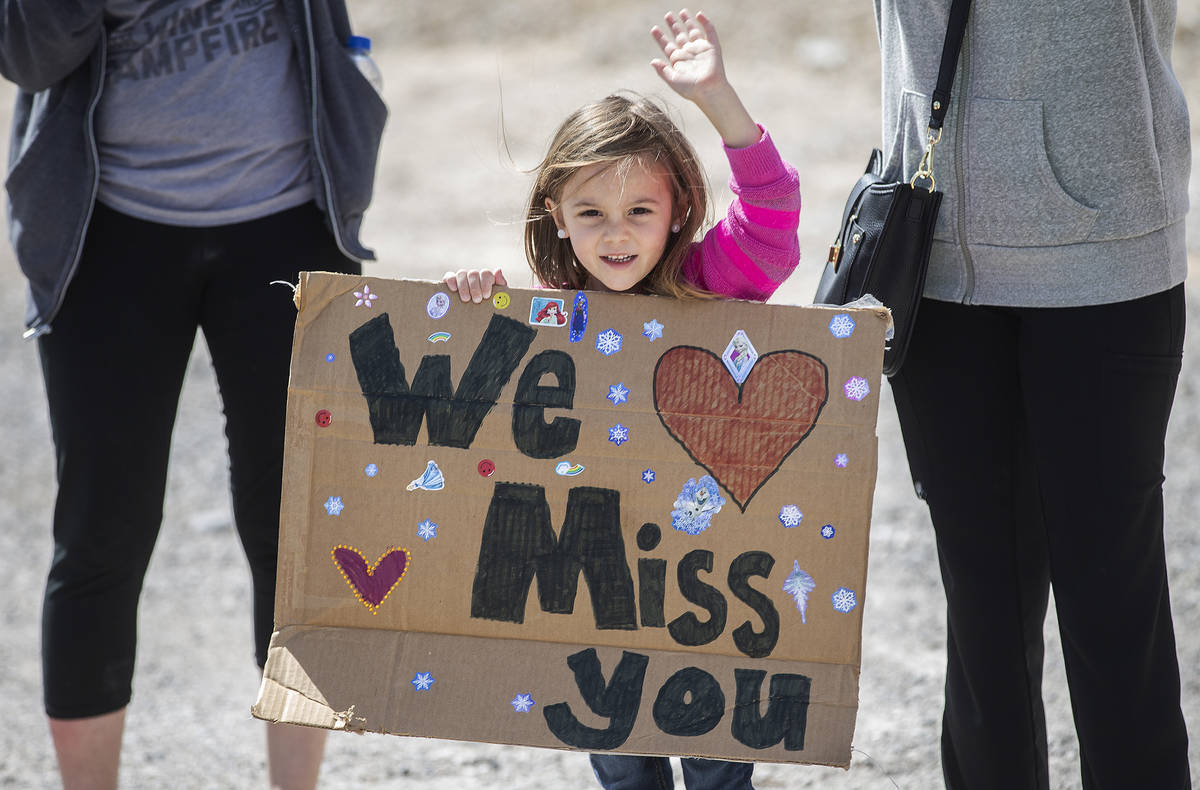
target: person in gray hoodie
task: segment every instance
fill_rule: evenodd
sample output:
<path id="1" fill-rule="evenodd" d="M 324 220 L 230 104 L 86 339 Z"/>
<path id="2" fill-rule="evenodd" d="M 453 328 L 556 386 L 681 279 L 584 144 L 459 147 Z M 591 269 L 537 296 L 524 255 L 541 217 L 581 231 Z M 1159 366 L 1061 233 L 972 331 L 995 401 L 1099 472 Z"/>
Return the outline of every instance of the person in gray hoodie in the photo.
<path id="1" fill-rule="evenodd" d="M 1184 333 L 1185 219 L 1190 158 L 1189 114 L 1170 62 L 1175 22 L 1174 2 L 1074 0 L 1035 4 L 977 0 L 971 9 L 947 117 L 932 172 L 943 193 L 926 286 L 906 362 L 891 381 L 915 488 L 931 509 L 947 603 L 947 669 L 941 746 L 945 785 L 952 790 L 1049 788 L 1042 690 L 1043 620 L 1053 587 L 1079 744 L 1083 788 L 1190 788 L 1188 753 L 1164 554 L 1162 489 L 1165 434 L 1180 368 Z M 909 179 L 922 157 L 950 0 L 874 0 L 883 61 L 883 125 L 887 178 Z"/>
<path id="2" fill-rule="evenodd" d="M 358 273 L 370 253 L 357 238 L 369 197 L 387 108 L 346 52 L 350 26 L 343 0 L 0 0 L 0 74 L 18 85 L 7 180 L 10 237 L 29 286 L 28 336 L 37 338 L 49 407 L 59 487 L 54 514 L 54 551 L 44 596 L 42 653 L 45 703 L 64 787 L 116 788 L 125 711 L 131 699 L 138 597 L 160 524 L 168 456 L 177 403 L 197 329 L 203 330 L 219 384 L 226 420 L 235 521 L 252 572 L 256 661 L 263 666 L 272 630 L 286 391 L 295 312 L 289 291 L 271 281 L 295 282 L 300 269 Z M 272 787 L 314 787 L 325 733 L 283 725 L 268 725 L 268 763 Z"/>

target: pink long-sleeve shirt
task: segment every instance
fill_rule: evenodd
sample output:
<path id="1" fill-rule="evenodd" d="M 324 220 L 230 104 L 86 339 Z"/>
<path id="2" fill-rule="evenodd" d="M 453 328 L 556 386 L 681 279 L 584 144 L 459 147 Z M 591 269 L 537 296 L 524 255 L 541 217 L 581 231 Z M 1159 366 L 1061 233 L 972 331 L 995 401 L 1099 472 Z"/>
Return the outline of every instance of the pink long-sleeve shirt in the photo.
<path id="1" fill-rule="evenodd" d="M 681 272 L 686 281 L 702 289 L 731 298 L 765 301 L 793 271 L 799 260 L 797 229 L 801 203 L 798 174 L 792 166 L 782 160 L 768 133 L 764 130 L 759 141 L 745 148 L 725 148 L 731 171 L 730 185 L 735 197 L 725 217 L 694 244 Z"/>

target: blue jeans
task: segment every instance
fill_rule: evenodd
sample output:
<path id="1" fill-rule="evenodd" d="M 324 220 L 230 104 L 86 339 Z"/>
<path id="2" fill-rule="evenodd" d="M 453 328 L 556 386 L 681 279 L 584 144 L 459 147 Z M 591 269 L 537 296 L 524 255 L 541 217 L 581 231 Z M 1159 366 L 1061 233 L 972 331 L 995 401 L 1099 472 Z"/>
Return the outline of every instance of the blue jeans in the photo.
<path id="1" fill-rule="evenodd" d="M 671 790 L 674 786 L 669 758 L 610 754 L 591 754 L 590 760 L 597 779 L 605 790 Z M 682 758 L 681 762 L 686 790 L 754 790 L 751 781 L 754 764 L 695 758 Z"/>

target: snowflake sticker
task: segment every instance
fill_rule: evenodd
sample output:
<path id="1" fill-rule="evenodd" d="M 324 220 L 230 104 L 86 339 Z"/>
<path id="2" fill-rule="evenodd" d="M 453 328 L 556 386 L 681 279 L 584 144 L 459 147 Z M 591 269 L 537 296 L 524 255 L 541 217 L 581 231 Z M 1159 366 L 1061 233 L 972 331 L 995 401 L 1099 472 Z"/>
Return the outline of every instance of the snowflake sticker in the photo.
<path id="1" fill-rule="evenodd" d="M 673 527 L 677 530 L 696 536 L 710 527 L 712 519 L 722 508 L 726 501 L 720 494 L 717 484 L 713 477 L 706 475 L 698 479 L 691 478 L 684 485 L 674 504 L 674 509 L 671 514 Z"/>
<path id="2" fill-rule="evenodd" d="M 799 526 L 804 516 L 796 504 L 790 504 L 782 507 L 778 515 L 778 518 L 785 528 L 790 528 Z"/>
<path id="3" fill-rule="evenodd" d="M 339 496 L 330 496 L 324 504 L 323 507 L 330 516 L 338 516 L 343 510 L 345 506 L 341 497 Z"/>
<path id="4" fill-rule="evenodd" d="M 655 478 L 655 474 L 653 469 L 648 468 L 643 471 L 641 476 L 642 480 L 648 484 L 654 482 Z"/>
<path id="5" fill-rule="evenodd" d="M 430 672 L 417 672 L 414 677 L 410 682 L 414 687 L 416 691 L 428 691 L 436 681 Z"/>
<path id="6" fill-rule="evenodd" d="M 596 341 L 596 349 L 606 356 L 610 356 L 621 350 L 622 346 L 622 335 L 614 329 L 610 328 L 598 334 Z"/>
<path id="7" fill-rule="evenodd" d="M 831 320 L 829 325 L 829 329 L 832 335 L 836 338 L 843 339 L 848 338 L 853 334 L 856 324 L 850 315 L 844 313 L 835 315 Z"/>
<path id="8" fill-rule="evenodd" d="M 643 324 L 643 330 L 642 334 L 652 342 L 657 339 L 662 339 L 664 326 L 656 318 L 652 318 L 651 321 Z"/>
<path id="9" fill-rule="evenodd" d="M 847 468 L 849 460 L 847 453 L 838 453 L 834 459 L 834 465 L 838 468 Z"/>
<path id="10" fill-rule="evenodd" d="M 377 465 L 374 463 L 368 463 L 364 468 L 364 473 L 368 478 L 373 478 L 377 475 L 379 470 Z"/>
<path id="11" fill-rule="evenodd" d="M 821 537 L 827 540 L 831 539 L 836 535 L 836 530 L 832 524 L 825 524 L 820 531 Z"/>
<path id="12" fill-rule="evenodd" d="M 615 385 L 610 385 L 607 397 L 614 405 L 618 405 L 622 403 L 627 403 L 630 391 L 622 382 Z"/>
<path id="13" fill-rule="evenodd" d="M 364 284 L 361 291 L 354 291 L 353 293 L 357 300 L 354 307 L 364 306 L 368 308 L 373 307 L 373 302 L 378 298 L 378 294 L 372 293 L 368 285 Z"/>
<path id="14" fill-rule="evenodd" d="M 510 703 L 512 705 L 515 712 L 524 713 L 528 713 L 535 703 L 530 694 L 524 694 L 518 693 Z"/>
<path id="15" fill-rule="evenodd" d="M 862 401 L 870 392 L 870 388 L 866 379 L 860 376 L 853 376 L 844 383 L 844 393 L 846 398 L 856 401 Z"/>
<path id="16" fill-rule="evenodd" d="M 617 423 L 609 428 L 608 440 L 618 446 L 629 440 L 629 430 L 627 426 Z"/>
<path id="17" fill-rule="evenodd" d="M 801 612 L 802 623 L 806 623 L 806 613 L 809 594 L 815 589 L 816 585 L 811 575 L 800 568 L 798 561 L 794 561 L 793 571 L 788 575 L 782 588 L 784 592 L 793 596 L 797 609 Z"/>
<path id="18" fill-rule="evenodd" d="M 855 592 L 845 587 L 840 587 L 831 595 L 833 608 L 842 613 L 848 613 L 856 607 L 857 603 L 857 598 Z"/>
<path id="19" fill-rule="evenodd" d="M 335 361 L 336 357 L 334 353 L 328 353 L 325 357 L 325 361 L 328 363 L 332 363 Z"/>
<path id="20" fill-rule="evenodd" d="M 439 525 L 426 518 L 418 524 L 417 533 L 420 538 L 427 542 L 437 536 Z"/>

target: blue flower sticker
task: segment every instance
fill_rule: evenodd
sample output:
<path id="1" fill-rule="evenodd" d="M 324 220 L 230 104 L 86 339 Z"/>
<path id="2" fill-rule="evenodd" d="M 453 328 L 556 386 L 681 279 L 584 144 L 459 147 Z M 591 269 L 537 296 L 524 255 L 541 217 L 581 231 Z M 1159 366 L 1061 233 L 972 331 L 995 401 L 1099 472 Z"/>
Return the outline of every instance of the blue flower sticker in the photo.
<path id="1" fill-rule="evenodd" d="M 829 330 L 834 337 L 841 339 L 849 338 L 855 330 L 856 324 L 852 317 L 849 314 L 843 313 L 834 316 L 831 320 L 829 326 Z"/>
<path id="2" fill-rule="evenodd" d="M 597 336 L 596 343 L 596 349 L 606 356 L 610 356 L 621 350 L 622 346 L 622 335 L 614 329 L 610 328 L 602 332 Z"/>
<path id="3" fill-rule="evenodd" d="M 856 607 L 857 603 L 857 598 L 855 592 L 845 587 L 840 587 L 831 595 L 833 608 L 837 611 L 843 613 L 848 613 Z"/>

